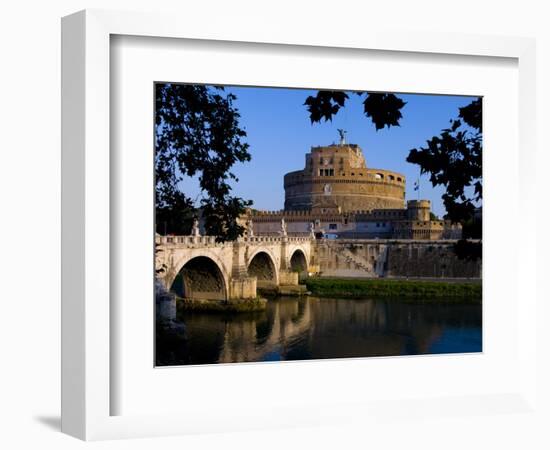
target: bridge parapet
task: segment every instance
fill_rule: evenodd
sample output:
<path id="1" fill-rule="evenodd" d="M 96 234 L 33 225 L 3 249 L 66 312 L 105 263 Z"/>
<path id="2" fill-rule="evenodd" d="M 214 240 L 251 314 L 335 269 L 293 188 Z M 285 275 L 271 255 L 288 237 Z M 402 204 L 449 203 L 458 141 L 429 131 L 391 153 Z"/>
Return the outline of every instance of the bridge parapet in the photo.
<path id="1" fill-rule="evenodd" d="M 214 236 L 159 236 L 157 235 L 155 240 L 156 244 L 163 245 L 180 245 L 188 247 L 192 247 L 196 246 L 203 247 L 213 247 L 227 245 L 226 243 L 217 243 Z"/>
<path id="2" fill-rule="evenodd" d="M 279 243 L 283 242 L 302 243 L 307 243 L 312 239 L 308 236 L 291 236 L 269 235 L 259 235 L 261 236 L 246 237 L 240 238 L 239 241 L 251 244 L 258 243 Z"/>
<path id="3" fill-rule="evenodd" d="M 216 242 L 216 236 L 161 236 L 157 235 L 155 241 L 159 245 L 169 245 L 182 246 L 190 248 L 201 247 L 214 247 L 231 246 L 234 241 L 223 242 L 225 243 Z M 312 239 L 308 236 L 291 236 L 269 235 L 260 235 L 262 236 L 242 237 L 236 241 L 240 243 L 245 243 L 249 245 L 262 244 L 270 244 L 286 242 L 293 243 L 307 243 Z"/>

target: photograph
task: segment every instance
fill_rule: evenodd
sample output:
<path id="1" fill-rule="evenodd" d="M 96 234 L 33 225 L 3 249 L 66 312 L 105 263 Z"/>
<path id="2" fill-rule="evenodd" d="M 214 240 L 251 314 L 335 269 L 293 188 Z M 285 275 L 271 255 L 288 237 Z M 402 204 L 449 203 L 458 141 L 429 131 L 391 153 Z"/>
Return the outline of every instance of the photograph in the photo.
<path id="1" fill-rule="evenodd" d="M 266 362 L 482 352 L 482 200 L 483 98 L 479 96 L 273 87 L 196 84 L 158 81 L 153 84 L 154 117 L 150 117 L 154 138 L 154 257 L 155 367 L 252 362 Z"/>

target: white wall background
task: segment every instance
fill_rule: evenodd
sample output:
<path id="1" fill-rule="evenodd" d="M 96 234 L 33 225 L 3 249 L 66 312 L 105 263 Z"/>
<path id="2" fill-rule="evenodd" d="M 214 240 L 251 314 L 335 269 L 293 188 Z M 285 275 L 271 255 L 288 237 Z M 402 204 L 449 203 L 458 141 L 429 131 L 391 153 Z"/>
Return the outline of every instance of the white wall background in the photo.
<path id="1" fill-rule="evenodd" d="M 0 448 L 79 448 L 87 445 L 59 433 L 60 287 L 60 17 L 84 8 L 180 11 L 192 15 L 209 27 L 220 21 L 230 21 L 232 16 L 245 14 L 269 27 L 301 27 L 306 23 L 317 23 L 329 32 L 345 32 L 346 27 L 379 28 L 385 26 L 408 30 L 445 31 L 538 37 L 538 79 L 539 205 L 548 205 L 548 188 L 544 170 L 549 164 L 546 130 L 550 121 L 550 42 L 549 13 L 543 9 L 546 2 L 533 0 L 444 2 L 440 0 L 349 1 L 221 1 L 65 0 L 42 1 L 20 0 L 3 4 L 0 13 L 0 120 L 0 152 L 1 232 L 0 335 L 2 364 L 0 374 Z M 328 448 L 362 447 L 383 448 L 522 448 L 549 448 L 546 419 L 503 414 L 499 416 L 422 421 L 414 419 L 362 431 L 344 427 L 285 430 L 275 433 L 257 432 L 253 433 L 94 443 L 94 448 L 136 448 L 170 447 L 205 448 L 262 448 L 266 449 L 307 447 Z M 548 381 L 547 346 L 539 349 L 541 366 Z M 544 235 L 547 212 L 539 214 L 539 234 Z M 549 265 L 544 266 L 539 252 L 539 275 L 542 280 Z M 548 330 L 542 329 L 539 334 L 546 344 L 550 343 Z M 543 387 L 548 405 L 548 389 Z M 541 246 L 549 246 L 540 239 Z"/>

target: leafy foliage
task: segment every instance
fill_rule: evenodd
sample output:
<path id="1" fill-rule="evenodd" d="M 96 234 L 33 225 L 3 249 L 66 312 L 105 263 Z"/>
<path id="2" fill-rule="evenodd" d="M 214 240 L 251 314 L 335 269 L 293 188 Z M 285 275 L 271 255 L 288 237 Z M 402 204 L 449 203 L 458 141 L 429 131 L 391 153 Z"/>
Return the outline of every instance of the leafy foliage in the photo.
<path id="1" fill-rule="evenodd" d="M 319 122 L 323 119 L 326 121 L 332 120 L 332 117 L 337 114 L 341 107 L 345 106 L 345 102 L 349 97 L 344 91 L 318 91 L 316 96 L 309 96 L 305 101 L 304 105 L 306 105 L 310 115 L 310 119 L 312 123 Z"/>
<path id="2" fill-rule="evenodd" d="M 447 218 L 454 222 L 465 222 L 473 218 L 477 203 L 482 200 L 482 144 L 481 121 L 481 99 L 477 99 L 469 105 L 459 110 L 459 118 L 450 121 L 452 126 L 443 130 L 439 136 L 435 136 L 428 140 L 425 147 L 411 150 L 406 161 L 420 165 L 421 173 L 429 173 L 432 185 L 443 185 L 447 189 L 442 198 L 447 211 Z"/>
<path id="3" fill-rule="evenodd" d="M 445 186 L 446 191 L 442 198 L 447 211 L 446 218 L 454 222 L 463 224 L 463 237 L 481 239 L 482 235 L 481 219 L 475 219 L 476 205 L 482 201 L 482 98 L 477 98 L 468 105 L 459 109 L 458 119 L 451 120 L 451 126 L 443 130 L 439 136 L 435 136 L 428 140 L 426 146 L 419 149 L 412 149 L 406 161 L 420 165 L 421 173 L 430 173 L 430 180 L 434 186 L 441 185 Z M 476 260 L 482 257 L 482 245 L 478 242 L 470 242 L 463 239 L 456 244 L 454 250 L 459 258 L 464 259 Z"/>
<path id="4" fill-rule="evenodd" d="M 155 99 L 156 113 L 155 143 L 156 207 L 156 230 L 160 233 L 188 234 L 199 207 L 205 220 L 206 234 L 216 235 L 220 241 L 233 240 L 243 234 L 245 228 L 237 224 L 237 219 L 252 202 L 231 195 L 230 180 L 239 181 L 230 168 L 236 163 L 249 161 L 248 143 L 244 142 L 247 133 L 238 125 L 240 116 L 233 103 L 236 98 L 233 94 L 225 94 L 223 87 L 164 83 L 156 85 Z M 185 176 L 197 176 L 203 196 L 198 205 L 181 190 L 180 183 Z"/>
<path id="5" fill-rule="evenodd" d="M 464 239 L 460 239 L 454 246 L 454 251 L 459 259 L 473 260 L 474 261 L 482 258 L 482 245 L 478 242 L 474 242 Z"/>
<path id="6" fill-rule="evenodd" d="M 471 127 L 477 129 L 481 134 L 482 130 L 482 98 L 478 98 L 468 105 L 459 109 L 459 115 L 464 121 L 467 124 Z"/>
<path id="7" fill-rule="evenodd" d="M 375 93 L 355 92 L 360 96 L 365 96 L 363 103 L 365 115 L 370 118 L 378 131 L 384 127 L 399 126 L 399 121 L 402 117 L 401 110 L 406 104 L 403 100 L 393 94 L 385 93 Z M 307 97 L 304 104 L 307 108 L 310 114 L 310 119 L 312 123 L 319 123 L 323 118 L 325 122 L 331 120 L 345 104 L 349 97 L 347 93 L 343 91 L 318 91 L 316 95 Z"/>
<path id="8" fill-rule="evenodd" d="M 399 126 L 399 121 L 402 117 L 401 110 L 406 104 L 403 100 L 393 94 L 383 93 L 368 93 L 363 103 L 365 115 L 371 119 L 378 131 L 386 126 L 389 128 L 392 126 Z"/>

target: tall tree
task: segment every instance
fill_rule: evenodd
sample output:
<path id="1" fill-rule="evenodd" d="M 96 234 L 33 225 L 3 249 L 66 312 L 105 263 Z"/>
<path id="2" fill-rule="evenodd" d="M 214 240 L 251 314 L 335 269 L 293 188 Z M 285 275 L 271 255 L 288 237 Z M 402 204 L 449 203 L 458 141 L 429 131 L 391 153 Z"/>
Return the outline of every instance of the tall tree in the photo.
<path id="1" fill-rule="evenodd" d="M 225 92 L 223 87 L 215 86 L 160 83 L 155 85 L 155 122 L 156 230 L 160 233 L 186 234 L 190 231 L 193 219 L 201 210 L 207 234 L 217 236 L 218 241 L 233 240 L 243 234 L 244 228 L 237 223 L 237 219 L 253 202 L 231 195 L 230 180 L 239 181 L 231 169 L 235 163 L 250 161 L 249 145 L 244 140 L 247 134 L 239 125 L 240 114 L 233 104 L 237 96 Z M 198 205 L 181 190 L 180 182 L 186 177 L 197 176 L 203 196 Z"/>

